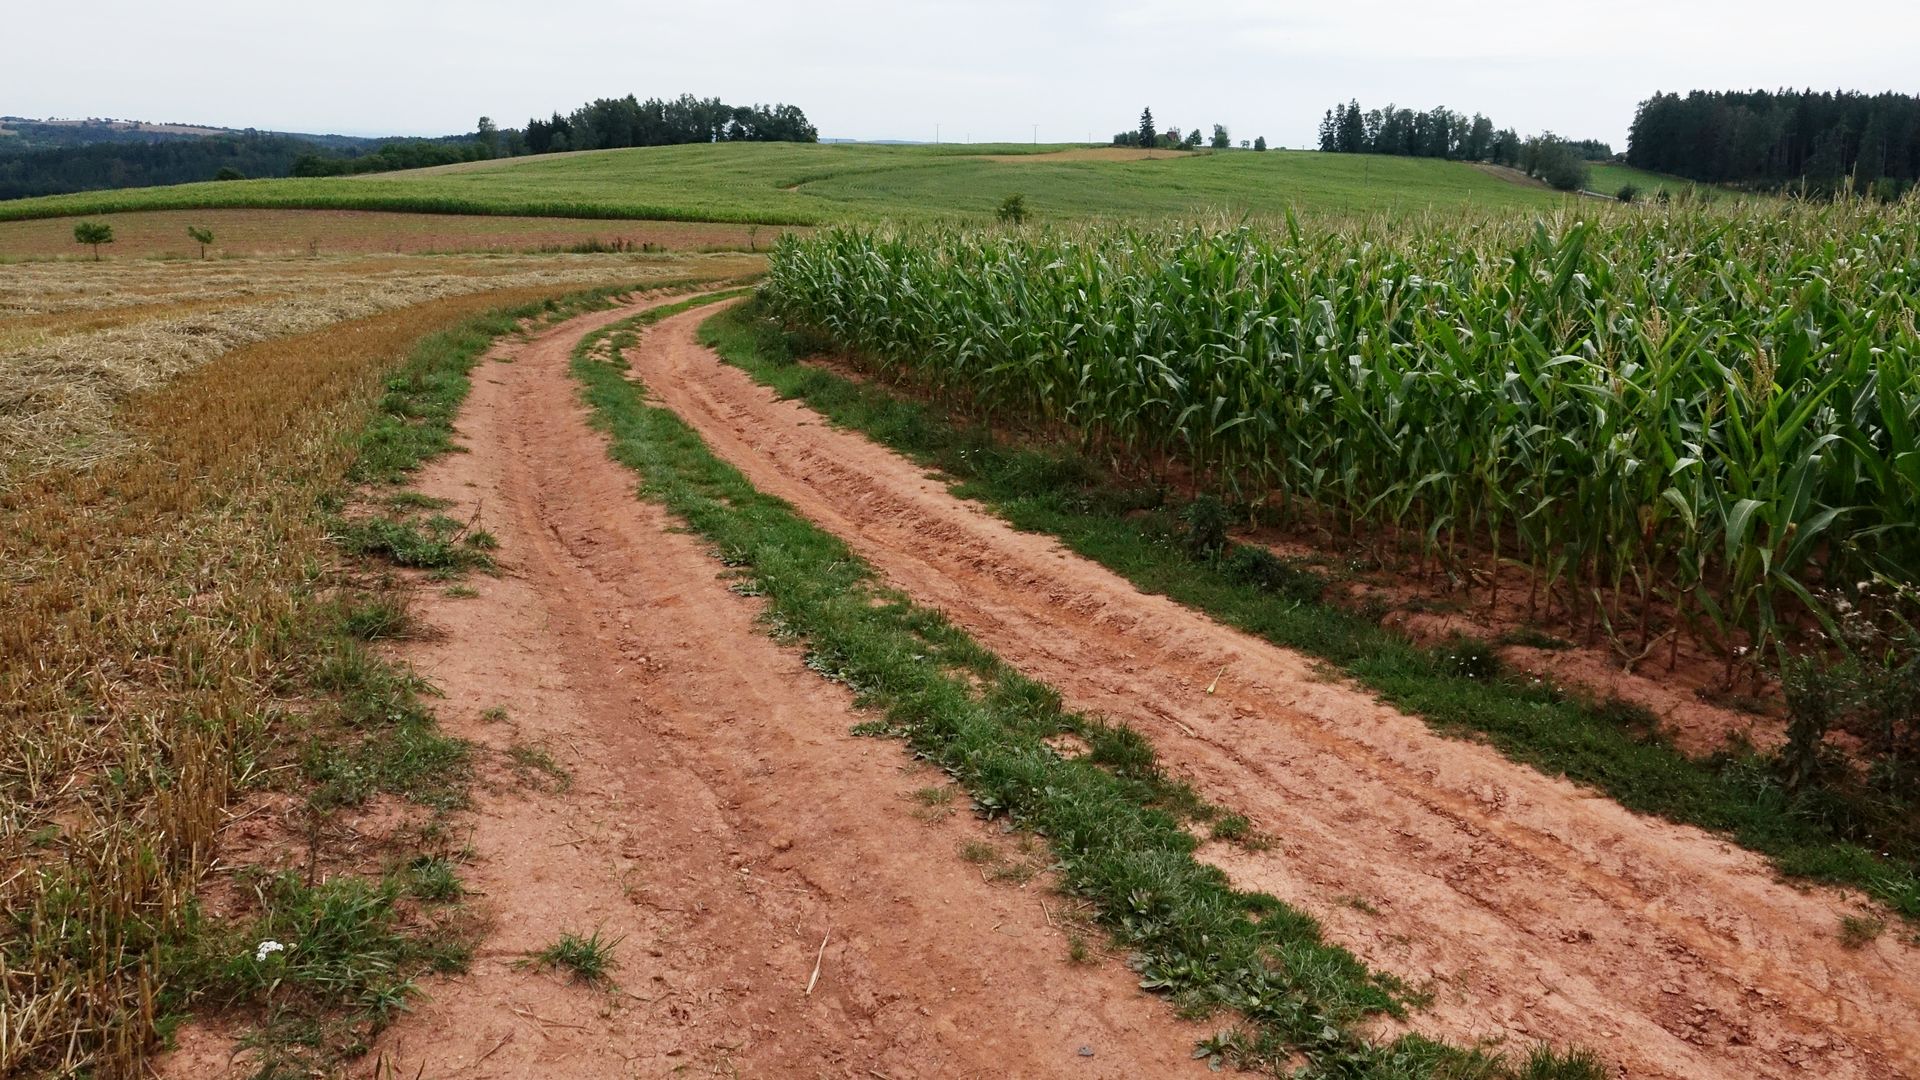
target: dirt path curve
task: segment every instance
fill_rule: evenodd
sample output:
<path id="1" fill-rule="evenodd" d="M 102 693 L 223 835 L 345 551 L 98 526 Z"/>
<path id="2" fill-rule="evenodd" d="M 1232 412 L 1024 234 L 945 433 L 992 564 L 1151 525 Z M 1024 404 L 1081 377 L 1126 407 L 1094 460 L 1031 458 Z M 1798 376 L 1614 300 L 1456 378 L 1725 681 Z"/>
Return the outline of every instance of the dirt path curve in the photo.
<path id="1" fill-rule="evenodd" d="M 1463 1040 L 1550 1041 L 1596 1048 L 1633 1078 L 1920 1077 L 1920 955 L 1899 925 L 1858 951 L 1841 947 L 1837 925 L 1855 901 L 1837 890 L 1800 889 L 1778 881 L 1762 859 L 1701 832 L 1630 814 L 1609 800 L 1510 762 L 1486 747 L 1442 738 L 1357 689 L 1316 676 L 1310 661 L 1232 630 L 1163 598 L 1148 595 L 1048 538 L 1017 532 L 905 460 L 764 389 L 696 343 L 700 311 L 660 322 L 628 355 L 638 377 L 764 491 L 778 495 L 838 534 L 916 600 L 936 606 L 1015 667 L 1060 689 L 1072 705 L 1123 719 L 1148 735 L 1177 772 L 1278 840 L 1270 852 L 1211 851 L 1237 882 L 1300 903 L 1369 963 L 1433 988 L 1437 1004 L 1416 1026 Z"/>
<path id="2" fill-rule="evenodd" d="M 1072 965 L 1055 919 L 1061 902 L 1041 888 L 992 886 L 954 850 L 965 841 L 996 839 L 963 812 L 922 822 L 912 792 L 942 781 L 889 742 L 851 736 L 850 694 L 806 670 L 799 655 L 755 630 L 759 602 L 730 593 L 711 554 L 635 493 L 635 475 L 609 461 L 605 439 L 589 428 L 566 365 L 582 334 L 640 310 L 636 307 L 577 318 L 482 362 L 458 425 L 468 452 L 440 459 L 418 485 L 497 534 L 504 576 L 474 579 L 477 599 L 423 592 L 415 612 L 440 633 L 403 651 L 448 697 L 438 706 L 446 728 L 496 750 L 469 820 L 474 861 L 462 871 L 494 923 L 470 975 L 427 982 L 429 996 L 382 1037 L 366 1069 L 379 1076 L 581 1078 L 734 1075 L 777 1077 L 1122 1077 L 1191 1075 L 1190 1046 L 1207 1031 L 1175 1022 L 1166 1006 L 1138 992 L 1123 964 Z M 518 963 L 564 931 L 618 938 L 617 993 L 572 984 Z M 566 787 L 505 766 L 514 745 L 545 750 L 572 774 Z"/>

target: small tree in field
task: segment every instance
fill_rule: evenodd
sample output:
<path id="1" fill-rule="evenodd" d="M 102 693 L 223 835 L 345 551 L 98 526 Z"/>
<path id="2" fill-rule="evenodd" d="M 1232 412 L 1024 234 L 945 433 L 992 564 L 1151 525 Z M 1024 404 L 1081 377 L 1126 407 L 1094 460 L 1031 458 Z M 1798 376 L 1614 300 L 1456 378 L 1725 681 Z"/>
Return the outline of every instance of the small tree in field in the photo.
<path id="1" fill-rule="evenodd" d="M 1018 226 L 1023 223 L 1029 214 L 1022 194 L 1016 193 L 1006 197 L 1000 205 L 997 211 L 997 217 L 1001 222 Z"/>
<path id="2" fill-rule="evenodd" d="M 1253 150 L 1263 152 L 1267 150 L 1267 143 L 1263 136 L 1258 136 L 1253 142 Z"/>
<path id="3" fill-rule="evenodd" d="M 114 239 L 112 225 L 96 222 L 81 222 L 74 226 L 74 236 L 76 243 L 90 245 L 93 249 L 95 262 L 100 260 L 100 245 L 112 243 Z"/>
<path id="4" fill-rule="evenodd" d="M 200 246 L 200 259 L 205 260 L 207 247 L 214 242 L 214 235 L 211 230 L 203 227 L 187 226 L 186 231 L 190 238 Z"/>
<path id="5" fill-rule="evenodd" d="M 1202 134 L 1199 128 L 1194 128 L 1187 136 L 1185 140 L 1185 145 L 1190 149 L 1197 149 L 1201 145 L 1202 139 Z"/>
<path id="6" fill-rule="evenodd" d="M 1144 108 L 1140 118 L 1137 133 L 1139 146 L 1143 148 L 1152 148 L 1158 141 L 1158 134 L 1153 116 L 1150 108 Z"/>
<path id="7" fill-rule="evenodd" d="M 1228 129 L 1223 125 L 1214 123 L 1211 137 L 1210 146 L 1214 149 L 1225 149 L 1230 148 L 1231 144 Z"/>

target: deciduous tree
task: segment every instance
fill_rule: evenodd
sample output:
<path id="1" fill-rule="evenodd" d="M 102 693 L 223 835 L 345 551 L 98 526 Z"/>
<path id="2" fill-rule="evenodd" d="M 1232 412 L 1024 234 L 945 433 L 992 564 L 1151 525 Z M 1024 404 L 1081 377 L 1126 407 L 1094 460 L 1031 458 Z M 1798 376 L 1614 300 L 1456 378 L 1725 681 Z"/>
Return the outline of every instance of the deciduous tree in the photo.
<path id="1" fill-rule="evenodd" d="M 74 226 L 73 235 L 77 243 L 92 246 L 94 261 L 100 261 L 100 245 L 112 243 L 114 239 L 112 225 L 100 222 L 81 222 Z"/>

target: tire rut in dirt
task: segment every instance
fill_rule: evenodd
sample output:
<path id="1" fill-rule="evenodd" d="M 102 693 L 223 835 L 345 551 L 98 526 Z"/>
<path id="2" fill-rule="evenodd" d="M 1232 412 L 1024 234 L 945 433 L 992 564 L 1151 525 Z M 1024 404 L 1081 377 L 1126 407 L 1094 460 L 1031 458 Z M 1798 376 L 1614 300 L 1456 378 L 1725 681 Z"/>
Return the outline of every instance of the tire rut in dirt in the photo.
<path id="1" fill-rule="evenodd" d="M 1208 1030 L 1178 1022 L 1116 963 L 1076 967 L 1034 890 L 991 887 L 953 852 L 960 843 L 992 838 L 964 813 L 925 823 L 910 815 L 913 790 L 942 782 L 887 742 L 853 736 L 850 693 L 817 677 L 754 625 L 759 602 L 731 593 L 713 556 L 635 491 L 636 477 L 608 459 L 605 439 L 589 428 L 566 364 L 583 334 L 641 310 L 636 307 L 575 319 L 510 349 L 512 364 L 482 363 L 459 424 L 467 450 L 432 465 L 419 486 L 497 534 L 504 573 L 469 600 L 423 594 L 418 613 L 443 634 L 407 647 L 407 656 L 448 695 L 439 709 L 449 730 L 501 752 L 522 744 L 546 751 L 571 773 L 570 785 L 529 785 L 496 768 L 475 800 L 469 880 L 495 921 L 471 974 L 429 985 L 430 998 L 388 1032 L 377 1047 L 396 1076 L 427 1064 L 436 1076 L 622 1076 L 737 1068 L 742 1075 L 915 1076 L 1177 1075 L 1198 1070 L 1188 1051 Z M 563 933 L 597 931 L 618 939 L 617 992 L 567 984 L 519 962 Z M 823 970 L 813 994 L 803 990 L 817 956 Z"/>
<path id="2" fill-rule="evenodd" d="M 1061 690 L 1072 707 L 1118 717 L 1149 735 L 1165 760 L 1209 796 L 1278 839 L 1267 854 L 1212 844 L 1207 851 L 1241 886 L 1268 891 L 1316 913 L 1335 938 L 1374 965 L 1435 989 L 1436 1003 L 1414 1026 L 1458 1040 L 1549 1041 L 1597 1048 L 1638 1077 L 1920 1076 L 1920 952 L 1887 936 L 1863 951 L 1844 949 L 1836 930 L 1856 898 L 1840 891 L 1782 885 L 1762 858 L 1700 831 L 1634 815 L 1598 795 L 1506 760 L 1485 746 L 1442 738 L 1359 690 L 1319 676 L 1311 663 L 1133 586 L 1043 537 L 1018 532 L 903 459 L 770 392 L 696 343 L 694 330 L 710 311 L 664 319 L 627 352 L 636 376 L 756 485 L 838 534 L 896 585 L 953 620 L 1016 668 Z"/>

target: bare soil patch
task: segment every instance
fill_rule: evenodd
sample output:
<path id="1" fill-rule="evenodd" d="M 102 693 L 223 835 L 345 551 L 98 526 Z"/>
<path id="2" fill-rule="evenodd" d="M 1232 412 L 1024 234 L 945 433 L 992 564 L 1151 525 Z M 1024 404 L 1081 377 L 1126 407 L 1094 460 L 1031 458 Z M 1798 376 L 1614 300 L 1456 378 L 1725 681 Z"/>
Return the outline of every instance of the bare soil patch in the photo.
<path id="1" fill-rule="evenodd" d="M 936 607 L 1013 665 L 1061 690 L 1070 706 L 1120 718 L 1150 737 L 1164 760 L 1212 801 L 1245 815 L 1276 842 L 1270 852 L 1221 851 L 1216 858 L 1240 886 L 1268 891 L 1316 914 L 1336 939 L 1376 966 L 1433 989 L 1436 1003 L 1414 1026 L 1455 1039 L 1523 1046 L 1536 1039 L 1595 1048 L 1631 1077 L 1876 1077 L 1920 1074 L 1920 951 L 1894 933 L 1852 949 L 1840 940 L 1840 919 L 1865 903 L 1855 893 L 1783 884 L 1762 858 L 1698 830 L 1637 816 L 1590 792 L 1509 761 L 1487 746 L 1437 737 L 1421 723 L 1319 674 L 1308 660 L 1222 627 L 1162 597 L 1150 596 L 1043 537 L 1019 533 L 975 504 L 957 499 L 919 467 L 762 388 L 694 342 L 698 311 L 661 322 L 628 354 L 639 378 L 763 491 L 780 496 L 838 535 L 918 601 Z"/>
<path id="2" fill-rule="evenodd" d="M 106 222 L 115 228 L 115 242 L 105 251 L 111 257 L 199 257 L 199 246 L 186 235 L 187 226 L 211 228 L 217 239 L 210 252 L 216 257 L 238 255 L 507 252 L 565 249 L 588 243 L 665 251 L 744 250 L 755 244 L 764 249 L 781 230 L 764 226 L 752 237 L 748 226 L 711 223 L 433 214 L 344 210 L 224 209 L 220 210 L 148 211 L 88 216 L 85 220 Z M 78 217 L 0 222 L 0 258 L 91 258 L 90 251 L 75 244 L 72 230 Z"/>
<path id="3" fill-rule="evenodd" d="M 1483 162 L 1472 162 L 1472 167 L 1486 174 L 1518 186 L 1545 189 L 1551 189 L 1551 185 L 1520 170 L 1512 167 Z"/>
<path id="4" fill-rule="evenodd" d="M 1573 624 L 1563 603 L 1542 602 L 1529 612 L 1530 578 L 1522 568 L 1502 565 L 1497 590 L 1481 567 L 1475 567 L 1472 589 L 1443 571 L 1421 576 L 1414 556 L 1388 556 L 1382 566 L 1374 549 L 1325 543 L 1325 535 L 1306 539 L 1266 529 L 1237 532 L 1235 539 L 1328 568 L 1339 580 L 1328 599 L 1371 612 L 1385 609 L 1380 621 L 1428 645 L 1460 636 L 1490 642 L 1509 669 L 1603 701 L 1617 699 L 1648 711 L 1662 734 L 1689 756 L 1704 757 L 1742 741 L 1759 749 L 1775 749 L 1785 738 L 1785 715 L 1776 684 L 1764 683 L 1757 698 L 1749 695 L 1752 679 L 1740 679 L 1738 698 L 1725 691 L 1725 660 L 1691 639 L 1667 632 L 1644 641 L 1638 626 L 1622 626 L 1616 642 L 1594 627 Z M 1656 623 L 1670 622 L 1664 611 Z M 1350 555 L 1348 569 L 1338 564 Z"/>

